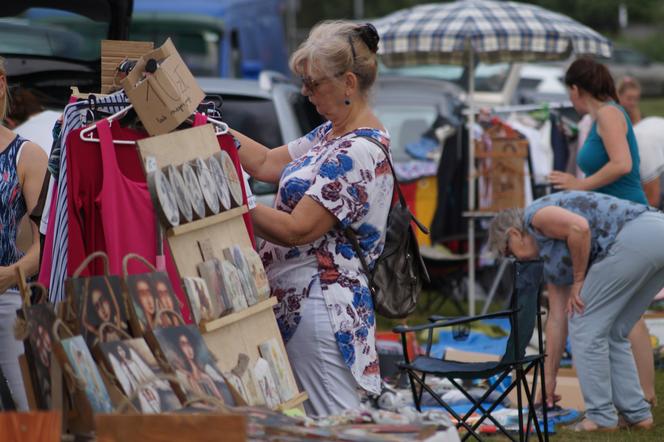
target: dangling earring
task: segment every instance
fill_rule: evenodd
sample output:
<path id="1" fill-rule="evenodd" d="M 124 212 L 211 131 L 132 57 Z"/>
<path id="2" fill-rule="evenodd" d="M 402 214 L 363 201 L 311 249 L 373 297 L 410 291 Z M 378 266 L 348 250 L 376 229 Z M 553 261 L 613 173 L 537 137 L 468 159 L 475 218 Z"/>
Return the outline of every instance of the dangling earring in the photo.
<path id="1" fill-rule="evenodd" d="M 344 101 L 344 104 L 347 106 L 349 106 L 351 103 L 350 99 L 347 96 Z"/>

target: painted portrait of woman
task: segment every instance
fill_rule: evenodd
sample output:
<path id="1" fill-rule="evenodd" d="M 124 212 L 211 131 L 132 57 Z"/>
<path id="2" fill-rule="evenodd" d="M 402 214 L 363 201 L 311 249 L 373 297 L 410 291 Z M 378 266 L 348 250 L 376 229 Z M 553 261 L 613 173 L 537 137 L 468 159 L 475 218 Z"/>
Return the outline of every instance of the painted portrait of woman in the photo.
<path id="1" fill-rule="evenodd" d="M 110 323 L 124 331 L 128 331 L 127 318 L 119 287 L 114 287 L 111 278 L 104 276 L 86 278 L 84 284 L 83 306 L 80 318 L 81 332 L 89 346 L 93 346 L 97 339 L 103 342 L 117 340 L 122 338 L 121 333 L 114 328 L 110 327 L 105 328 L 102 336 L 99 331 L 103 323 Z"/>
<path id="2" fill-rule="evenodd" d="M 136 394 L 133 404 L 141 413 L 158 413 L 180 408 L 179 402 L 168 382 L 158 378 L 161 373 L 156 361 L 149 350 L 143 338 L 137 339 L 107 343 L 102 346 L 102 351 L 109 362 L 114 375 L 124 392 L 129 397 Z"/>
<path id="3" fill-rule="evenodd" d="M 211 396 L 233 406 L 235 402 L 226 383 L 213 358 L 206 346 L 200 333 L 193 325 L 156 329 L 154 333 L 168 361 L 182 385 L 188 398 Z"/>

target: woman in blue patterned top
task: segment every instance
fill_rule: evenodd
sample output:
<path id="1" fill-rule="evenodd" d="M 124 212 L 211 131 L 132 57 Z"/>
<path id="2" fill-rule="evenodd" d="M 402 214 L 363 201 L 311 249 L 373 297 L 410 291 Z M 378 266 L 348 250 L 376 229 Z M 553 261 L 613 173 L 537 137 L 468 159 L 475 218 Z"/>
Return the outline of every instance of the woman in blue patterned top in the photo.
<path id="1" fill-rule="evenodd" d="M 257 234 L 266 240 L 260 250 L 270 283 L 272 296 L 277 297 L 276 316 L 296 378 L 310 396 L 304 407 L 310 415 L 324 416 L 360 406 L 358 387 L 373 393 L 380 393 L 381 385 L 375 342 L 375 318 L 372 299 L 361 263 L 343 229 L 349 226 L 355 230 L 367 261 L 373 264 L 383 250 L 387 218 L 393 190 L 393 181 L 385 153 L 370 138 L 389 148 L 389 136 L 369 105 L 368 96 L 376 77 L 378 36 L 373 26 L 344 22 L 325 22 L 313 28 L 308 38 L 291 57 L 291 69 L 302 78 L 302 93 L 328 121 L 302 138 L 271 150 L 234 131 L 242 146 L 239 152 L 242 164 L 249 174 L 262 181 L 280 184 L 274 209 L 259 205 L 251 212 Z"/>
<path id="2" fill-rule="evenodd" d="M 548 281 L 571 280 L 568 308 L 572 352 L 586 407 L 586 418 L 576 426 L 578 431 L 609 430 L 617 428 L 619 422 L 616 410 L 624 417 L 625 424 L 645 428 L 651 428 L 653 423 L 650 404 L 644 398 L 628 337 L 629 333 L 657 293 L 664 285 L 664 214 L 644 205 L 594 192 L 564 191 L 538 199 L 525 209 L 509 209 L 498 214 L 491 223 L 489 243 L 493 251 L 523 259 L 541 258 L 544 262 L 544 274 Z"/>
<path id="3" fill-rule="evenodd" d="M 20 266 L 27 276 L 33 276 L 38 272 L 39 250 L 39 234 L 37 226 L 30 221 L 29 225 L 32 230 L 32 246 L 24 253 L 18 248 L 16 242 L 18 227 L 21 220 L 36 204 L 45 175 L 47 159 L 45 154 L 39 146 L 22 138 L 4 126 L 0 124 L 0 307 L 0 366 L 9 383 L 14 400 L 19 409 L 26 410 L 28 406 L 17 357 L 23 352 L 23 343 L 15 339 L 13 327 L 16 317 L 16 310 L 22 305 L 17 286 L 16 268 Z M 6 73 L 3 60 L 0 56 L 0 121 L 4 121 L 8 105 L 8 90 Z"/>
<path id="4" fill-rule="evenodd" d="M 549 178 L 558 189 L 573 190 L 592 190 L 642 204 L 648 204 L 641 182 L 639 150 L 629 114 L 618 104 L 618 97 L 613 79 L 606 66 L 590 58 L 580 58 L 571 64 L 565 75 L 565 82 L 569 90 L 570 99 L 579 114 L 590 114 L 593 120 L 590 132 L 577 157 L 577 163 L 587 177 L 577 178 L 569 174 L 554 171 Z M 569 290 L 569 284 L 557 285 L 549 284 L 549 296 L 551 315 L 547 324 L 547 367 L 551 375 L 547 381 L 549 402 L 554 400 L 555 378 L 566 335 L 566 320 L 563 310 Z M 634 353 L 642 387 L 648 401 L 656 402 L 654 382 L 654 361 L 649 332 L 643 319 L 636 324 L 629 337 Z"/>

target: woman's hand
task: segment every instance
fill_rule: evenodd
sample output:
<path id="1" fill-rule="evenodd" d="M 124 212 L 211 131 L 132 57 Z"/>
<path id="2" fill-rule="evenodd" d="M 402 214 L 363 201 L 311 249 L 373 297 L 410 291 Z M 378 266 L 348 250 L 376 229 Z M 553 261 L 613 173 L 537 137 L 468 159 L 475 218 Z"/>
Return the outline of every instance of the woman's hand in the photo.
<path id="1" fill-rule="evenodd" d="M 574 282 L 572 286 L 571 286 L 567 309 L 568 315 L 571 317 L 574 313 L 583 314 L 585 305 L 581 298 L 580 294 L 583 286 L 583 281 L 578 282 Z"/>
<path id="2" fill-rule="evenodd" d="M 554 189 L 569 190 L 583 190 L 581 184 L 581 180 L 577 178 L 573 175 L 568 173 L 557 171 L 552 171 L 548 177 L 549 182 L 554 185 Z"/>
<path id="3" fill-rule="evenodd" d="M 8 289 L 17 284 L 16 279 L 15 266 L 0 266 L 0 294 L 5 293 Z"/>

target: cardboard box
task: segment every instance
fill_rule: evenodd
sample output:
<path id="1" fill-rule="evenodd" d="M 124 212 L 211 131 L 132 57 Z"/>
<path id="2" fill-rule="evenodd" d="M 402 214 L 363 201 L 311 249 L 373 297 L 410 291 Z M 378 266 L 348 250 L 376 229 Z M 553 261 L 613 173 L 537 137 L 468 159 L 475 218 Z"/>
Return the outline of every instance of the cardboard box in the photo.
<path id="1" fill-rule="evenodd" d="M 134 68 L 122 82 L 123 87 L 148 133 L 154 136 L 170 132 L 191 116 L 205 96 L 174 46 L 170 37 L 161 47 L 141 57 Z M 159 65 L 155 72 L 147 77 L 143 78 L 146 65 L 149 59 L 155 59 Z"/>

